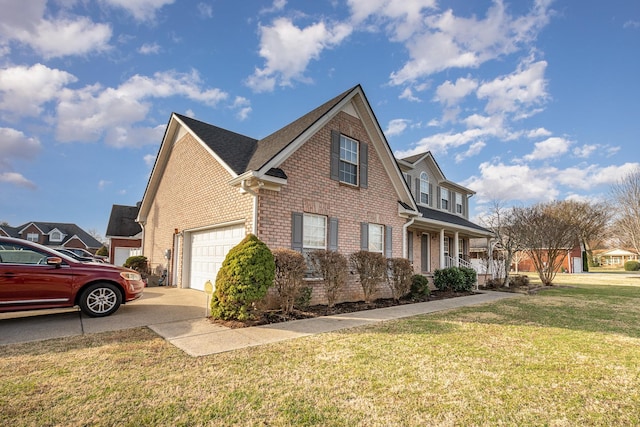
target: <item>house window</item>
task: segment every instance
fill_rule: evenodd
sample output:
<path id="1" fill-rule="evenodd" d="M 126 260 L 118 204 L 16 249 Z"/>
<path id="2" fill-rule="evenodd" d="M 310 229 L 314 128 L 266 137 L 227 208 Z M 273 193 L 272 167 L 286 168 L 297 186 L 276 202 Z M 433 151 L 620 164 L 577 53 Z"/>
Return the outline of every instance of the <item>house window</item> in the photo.
<path id="1" fill-rule="evenodd" d="M 49 238 L 51 242 L 58 242 L 62 241 L 62 233 L 61 233 L 58 231 L 54 231 L 50 234 Z"/>
<path id="2" fill-rule="evenodd" d="M 449 208 L 449 192 L 446 188 L 441 188 L 441 209 L 446 210 L 450 209 Z"/>
<path id="3" fill-rule="evenodd" d="M 427 174 L 423 171 L 420 175 L 420 187 L 419 202 L 422 204 L 428 205 L 429 203 L 429 182 Z"/>
<path id="4" fill-rule="evenodd" d="M 460 194 L 456 194 L 456 213 L 461 214 L 463 213 L 463 204 L 462 195 Z"/>
<path id="5" fill-rule="evenodd" d="M 28 233 L 27 236 L 27 240 L 33 242 L 38 242 L 39 238 L 39 234 L 35 233 Z"/>
<path id="6" fill-rule="evenodd" d="M 327 222 L 325 216 L 309 214 L 304 214 L 303 219 L 303 251 L 319 249 L 326 249 L 326 237 L 327 235 L 326 230 Z"/>
<path id="7" fill-rule="evenodd" d="M 384 226 L 377 224 L 369 224 L 368 231 L 368 251 L 373 252 L 383 253 L 384 247 Z"/>
<path id="8" fill-rule="evenodd" d="M 445 257 L 449 256 L 450 248 L 450 238 L 445 236 L 443 250 Z"/>
<path id="9" fill-rule="evenodd" d="M 340 154 L 339 177 L 339 181 L 354 185 L 358 185 L 358 142 L 342 135 L 340 137 Z"/>
<path id="10" fill-rule="evenodd" d="M 464 259 L 464 240 L 462 239 L 458 239 L 458 256 L 460 259 Z"/>

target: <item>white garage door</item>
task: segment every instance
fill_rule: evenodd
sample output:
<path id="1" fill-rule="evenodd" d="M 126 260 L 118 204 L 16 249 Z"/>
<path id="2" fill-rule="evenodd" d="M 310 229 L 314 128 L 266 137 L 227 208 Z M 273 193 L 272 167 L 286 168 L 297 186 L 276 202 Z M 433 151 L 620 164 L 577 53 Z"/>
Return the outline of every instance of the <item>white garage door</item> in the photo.
<path id="1" fill-rule="evenodd" d="M 190 287 L 193 289 L 204 290 L 204 285 L 208 280 L 215 285 L 215 280 L 217 273 L 230 249 L 239 243 L 245 237 L 245 232 L 244 225 L 232 226 L 193 233 L 191 239 Z"/>

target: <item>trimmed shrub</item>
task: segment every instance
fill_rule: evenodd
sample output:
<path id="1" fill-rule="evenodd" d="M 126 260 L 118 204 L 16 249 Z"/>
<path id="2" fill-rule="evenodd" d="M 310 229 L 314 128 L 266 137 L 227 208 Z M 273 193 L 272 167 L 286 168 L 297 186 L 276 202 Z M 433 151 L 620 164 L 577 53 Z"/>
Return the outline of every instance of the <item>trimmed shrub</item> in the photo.
<path id="1" fill-rule="evenodd" d="M 464 274 L 465 278 L 464 286 L 459 290 L 454 289 L 454 291 L 459 292 L 468 292 L 472 290 L 474 285 L 477 280 L 477 275 L 476 271 L 472 268 L 464 267 L 459 267 L 459 270 Z"/>
<path id="2" fill-rule="evenodd" d="M 515 275 L 509 277 L 509 286 L 519 288 L 524 287 L 528 287 L 530 283 L 530 281 L 527 275 Z"/>
<path id="3" fill-rule="evenodd" d="M 96 255 L 101 256 L 105 256 L 105 257 L 109 255 L 109 252 L 106 246 L 104 246 L 104 245 L 100 247 L 96 253 Z"/>
<path id="4" fill-rule="evenodd" d="M 283 313 L 290 313 L 294 307 L 295 301 L 299 294 L 301 289 L 305 272 L 307 267 L 304 256 L 299 252 L 289 249 L 274 249 L 273 253 L 275 265 L 275 273 L 274 284 L 280 297 L 280 306 Z"/>
<path id="5" fill-rule="evenodd" d="M 420 274 L 416 274 L 411 277 L 411 296 L 417 298 L 421 298 L 428 297 L 430 294 L 429 282 L 427 277 Z"/>
<path id="6" fill-rule="evenodd" d="M 294 307 L 300 310 L 305 310 L 309 308 L 313 289 L 307 286 L 304 286 L 299 289 L 299 291 L 294 302 Z"/>
<path id="7" fill-rule="evenodd" d="M 265 296 L 275 277 L 275 264 L 273 254 L 267 246 L 253 234 L 249 234 L 237 245 L 229 251 L 216 277 L 216 284 L 211 303 L 211 316 L 217 319 L 228 320 L 248 320 L 253 317 L 252 312 L 253 304 Z"/>
<path id="8" fill-rule="evenodd" d="M 639 261 L 631 260 L 630 261 L 626 261 L 624 265 L 624 270 L 627 271 L 640 271 L 640 263 Z"/>
<path id="9" fill-rule="evenodd" d="M 413 269 L 408 259 L 402 258 L 389 258 L 387 261 L 387 283 L 391 290 L 393 298 L 396 301 L 407 295 L 410 291 L 412 281 Z"/>
<path id="10" fill-rule="evenodd" d="M 379 253 L 361 250 L 350 255 L 350 260 L 351 264 L 358 274 L 364 295 L 364 299 L 366 303 L 372 302 L 375 294 L 379 287 L 380 283 L 384 280 L 386 272 L 386 262 L 384 256 Z"/>
<path id="11" fill-rule="evenodd" d="M 435 270 L 434 275 L 434 285 L 438 290 L 445 291 L 450 290 L 458 292 L 459 289 L 464 289 L 466 281 L 465 275 L 458 267 L 450 267 L 448 268 Z"/>
<path id="12" fill-rule="evenodd" d="M 146 274 L 149 272 L 147 260 L 146 256 L 139 255 L 141 256 L 132 256 L 126 259 L 125 263 L 123 265 L 124 267 L 133 269 L 141 273 Z"/>
<path id="13" fill-rule="evenodd" d="M 333 307 L 335 304 L 340 291 L 345 287 L 347 276 L 347 261 L 344 255 L 336 251 L 324 250 L 314 250 L 308 254 L 315 270 L 323 279 L 323 283 L 329 307 Z"/>

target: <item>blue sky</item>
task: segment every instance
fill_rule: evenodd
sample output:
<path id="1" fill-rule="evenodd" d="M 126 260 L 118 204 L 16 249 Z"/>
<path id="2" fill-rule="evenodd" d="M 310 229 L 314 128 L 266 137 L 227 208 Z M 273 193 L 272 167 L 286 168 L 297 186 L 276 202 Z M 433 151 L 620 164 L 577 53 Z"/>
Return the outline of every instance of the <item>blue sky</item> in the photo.
<path id="1" fill-rule="evenodd" d="M 633 0 L 589 1 L 567 0 L 448 0 L 277 0 L 273 1 L 87 0 L 0 0 L 0 220 L 15 226 L 31 221 L 72 222 L 104 236 L 112 204 L 134 205 L 142 197 L 168 118 L 173 111 L 255 138 L 262 138 L 355 84 L 361 83 L 392 149 L 398 157 L 431 150 L 447 178 L 473 189 L 472 218 L 486 213 L 494 200 L 521 206 L 552 199 L 604 200 L 612 183 L 640 166 L 640 2 Z"/>

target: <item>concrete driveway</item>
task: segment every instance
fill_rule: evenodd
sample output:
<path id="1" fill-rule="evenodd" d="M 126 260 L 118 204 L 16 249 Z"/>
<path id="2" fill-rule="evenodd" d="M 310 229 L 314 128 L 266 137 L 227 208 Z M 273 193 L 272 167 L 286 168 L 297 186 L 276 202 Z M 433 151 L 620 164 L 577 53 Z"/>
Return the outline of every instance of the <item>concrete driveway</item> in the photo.
<path id="1" fill-rule="evenodd" d="M 80 312 L 78 308 L 6 313 L 0 313 L 0 345 L 19 343 L 93 333 L 111 331 L 197 319 L 206 317 L 207 296 L 204 292 L 188 289 L 180 289 L 168 287 L 151 287 L 145 289 L 143 296 L 137 300 L 121 306 L 117 312 L 110 316 L 99 318 L 90 318 Z"/>

